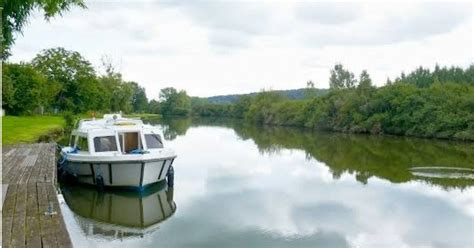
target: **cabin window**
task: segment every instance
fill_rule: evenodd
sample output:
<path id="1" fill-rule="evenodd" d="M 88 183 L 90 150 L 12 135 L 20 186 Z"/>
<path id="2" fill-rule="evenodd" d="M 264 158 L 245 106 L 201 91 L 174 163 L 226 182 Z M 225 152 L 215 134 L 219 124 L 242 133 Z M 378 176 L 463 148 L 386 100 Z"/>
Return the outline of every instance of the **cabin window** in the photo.
<path id="1" fill-rule="evenodd" d="M 145 134 L 145 138 L 147 146 L 149 149 L 158 148 L 163 148 L 163 144 L 160 136 L 156 134 Z"/>
<path id="2" fill-rule="evenodd" d="M 142 146 L 139 133 L 137 132 L 128 132 L 124 133 L 119 133 L 119 140 L 122 152 L 126 153 L 130 153 L 133 151 L 138 149 L 142 149 Z"/>
<path id="3" fill-rule="evenodd" d="M 77 150 L 82 151 L 89 151 L 88 146 L 88 142 L 87 137 L 83 137 L 79 136 L 79 138 L 78 138 L 76 146 Z"/>
<path id="4" fill-rule="evenodd" d="M 117 146 L 115 136 L 103 136 L 101 137 L 96 137 L 94 138 L 94 142 L 95 152 L 100 152 L 117 151 Z"/>

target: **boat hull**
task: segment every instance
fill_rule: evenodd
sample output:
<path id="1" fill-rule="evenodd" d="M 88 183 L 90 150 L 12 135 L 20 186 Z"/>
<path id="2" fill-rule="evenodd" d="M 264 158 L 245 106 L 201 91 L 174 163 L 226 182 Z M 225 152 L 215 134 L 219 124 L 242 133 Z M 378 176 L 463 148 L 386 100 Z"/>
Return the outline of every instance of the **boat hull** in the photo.
<path id="1" fill-rule="evenodd" d="M 67 160 L 63 168 L 66 172 L 77 178 L 80 183 L 110 187 L 126 187 L 141 188 L 165 180 L 169 169 L 171 167 L 175 157 L 169 157 L 171 158 L 149 160 L 117 161 L 102 161 L 90 162 L 68 161 Z"/>

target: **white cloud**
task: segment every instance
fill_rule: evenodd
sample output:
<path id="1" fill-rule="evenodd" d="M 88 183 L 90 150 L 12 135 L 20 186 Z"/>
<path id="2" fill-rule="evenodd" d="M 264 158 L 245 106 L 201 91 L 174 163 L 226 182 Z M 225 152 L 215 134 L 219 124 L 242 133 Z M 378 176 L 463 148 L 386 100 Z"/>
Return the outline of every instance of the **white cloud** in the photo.
<path id="1" fill-rule="evenodd" d="M 341 24 L 353 21 L 360 16 L 361 9 L 361 5 L 356 3 L 340 2 L 305 2 L 296 4 L 296 15 L 304 20 L 317 23 L 324 24 Z"/>

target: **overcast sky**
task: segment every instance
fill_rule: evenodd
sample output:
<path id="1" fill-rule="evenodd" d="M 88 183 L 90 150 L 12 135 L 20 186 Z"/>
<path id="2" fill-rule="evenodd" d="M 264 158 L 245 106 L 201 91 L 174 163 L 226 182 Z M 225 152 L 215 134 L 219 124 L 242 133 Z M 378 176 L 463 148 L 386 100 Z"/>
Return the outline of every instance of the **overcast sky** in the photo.
<path id="1" fill-rule="evenodd" d="M 292 3 L 288 2 L 186 1 L 140 2 L 130 1 L 86 1 L 87 9 L 74 8 L 68 12 L 47 22 L 38 12 L 32 16 L 22 35 L 18 35 L 9 61 L 30 61 L 40 50 L 59 46 L 79 52 L 100 71 L 100 58 L 105 55 L 110 56 L 126 80 L 135 81 L 145 87 L 149 98 L 157 98 L 160 89 L 168 86 L 187 90 L 190 95 L 197 96 L 252 92 L 264 89 L 288 89 L 305 87 L 308 80 L 314 81 L 317 88 L 328 88 L 329 69 L 338 61 L 357 75 L 366 68 L 376 85 L 383 85 L 388 77 L 393 77 L 422 65 L 433 68 L 435 64 L 466 66 L 474 62 L 473 48 L 474 38 L 474 5 L 469 2 L 419 2 L 415 3 L 343 2 Z"/>

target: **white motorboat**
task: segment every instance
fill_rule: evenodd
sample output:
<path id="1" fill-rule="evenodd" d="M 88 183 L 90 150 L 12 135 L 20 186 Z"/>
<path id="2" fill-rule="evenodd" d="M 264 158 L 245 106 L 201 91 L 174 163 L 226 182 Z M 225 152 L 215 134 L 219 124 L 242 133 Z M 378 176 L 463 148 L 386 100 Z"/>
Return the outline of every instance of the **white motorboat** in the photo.
<path id="1" fill-rule="evenodd" d="M 139 119 L 125 118 L 118 114 L 107 114 L 101 119 L 84 119 L 79 121 L 77 128 L 72 131 L 69 146 L 61 148 L 61 157 L 58 162 L 60 169 L 75 177 L 82 183 L 96 185 L 100 187 L 107 186 L 131 187 L 141 189 L 146 186 L 166 179 L 167 175 L 173 170 L 172 165 L 176 156 L 173 150 L 164 147 L 162 137 L 158 128 L 145 124 Z"/>

